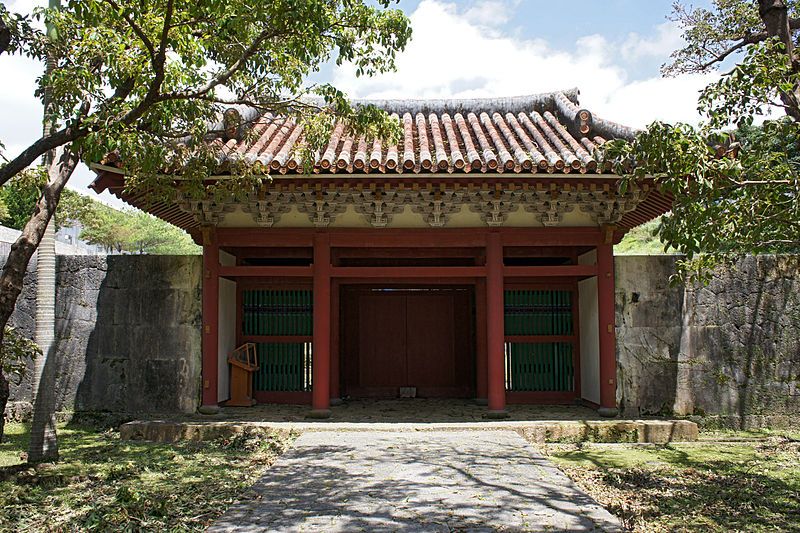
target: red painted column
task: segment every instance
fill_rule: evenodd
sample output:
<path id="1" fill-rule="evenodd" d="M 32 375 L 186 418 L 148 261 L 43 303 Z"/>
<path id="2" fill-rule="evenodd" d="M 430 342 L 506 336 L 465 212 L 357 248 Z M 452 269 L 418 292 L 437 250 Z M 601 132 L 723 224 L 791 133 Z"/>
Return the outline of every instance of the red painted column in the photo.
<path id="1" fill-rule="evenodd" d="M 340 340 L 339 336 L 340 326 L 340 303 L 339 299 L 340 293 L 340 284 L 336 281 L 332 281 L 331 306 L 331 328 L 330 359 L 331 363 L 330 372 L 330 391 L 331 405 L 337 405 L 342 404 L 340 386 Z"/>
<path id="2" fill-rule="evenodd" d="M 476 330 L 475 334 L 476 344 L 476 399 L 479 404 L 483 405 L 487 405 L 487 372 L 488 368 L 487 349 L 487 342 L 486 295 L 486 280 L 482 278 L 476 281 L 475 291 L 476 297 L 475 323 Z"/>
<path id="3" fill-rule="evenodd" d="M 202 320 L 203 324 L 202 337 L 202 402 L 201 411 L 210 413 L 218 411 L 218 340 L 219 330 L 218 326 L 219 318 L 219 249 L 216 237 L 215 227 L 204 227 L 203 232 L 203 267 L 202 290 Z"/>
<path id="4" fill-rule="evenodd" d="M 331 307 L 331 259 L 329 234 L 325 233 L 316 233 L 314 237 L 313 282 L 313 349 L 312 388 L 312 409 L 310 416 L 318 418 L 326 418 L 330 416 L 330 377 Z"/>
<path id="5" fill-rule="evenodd" d="M 501 235 L 496 232 L 491 232 L 487 234 L 486 283 L 487 347 L 487 391 L 489 416 L 501 418 L 506 416 L 504 344 L 504 287 L 503 264 L 503 249 Z"/>
<path id="6" fill-rule="evenodd" d="M 602 416 L 614 417 L 618 414 L 616 399 L 616 361 L 615 338 L 615 289 L 613 255 L 613 246 L 609 244 L 599 244 L 597 248 L 597 261 L 598 281 L 597 285 L 598 303 L 599 337 L 599 368 L 600 390 L 600 407 L 597 412 Z"/>

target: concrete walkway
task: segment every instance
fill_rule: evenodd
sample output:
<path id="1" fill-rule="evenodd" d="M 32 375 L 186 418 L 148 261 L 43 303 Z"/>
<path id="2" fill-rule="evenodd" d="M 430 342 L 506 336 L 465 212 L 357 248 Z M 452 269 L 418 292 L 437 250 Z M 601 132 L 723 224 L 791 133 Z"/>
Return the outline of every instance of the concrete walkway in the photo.
<path id="1" fill-rule="evenodd" d="M 517 434 L 511 431 L 487 431 L 483 432 L 327 432 L 303 434 L 254 487 L 247 500 L 234 505 L 209 531 L 367 531 L 371 532 L 534 531 L 619 531 L 619 521 L 592 500 Z"/>

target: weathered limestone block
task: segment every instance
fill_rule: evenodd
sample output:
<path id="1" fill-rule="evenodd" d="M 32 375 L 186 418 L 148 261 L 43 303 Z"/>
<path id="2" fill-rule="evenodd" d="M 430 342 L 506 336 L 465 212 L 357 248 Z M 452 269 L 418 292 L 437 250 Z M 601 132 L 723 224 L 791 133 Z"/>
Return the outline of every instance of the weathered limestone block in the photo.
<path id="1" fill-rule="evenodd" d="M 129 413 L 144 412 L 193 412 L 197 405 L 200 385 L 201 259 L 196 256 L 60 256 L 57 261 L 56 346 L 53 361 L 57 366 L 57 405 L 60 410 L 106 410 Z M 33 334 L 33 315 L 35 311 L 35 265 L 31 265 L 13 320 L 27 334 Z M 13 389 L 11 397 L 16 411 L 25 412 L 31 396 L 29 377 Z"/>
<path id="2" fill-rule="evenodd" d="M 665 282 L 674 272 L 675 258 L 670 256 L 623 256 L 616 258 L 617 346 L 619 382 L 618 396 L 625 415 L 654 414 L 714 415 L 720 424 L 747 427 L 800 414 L 800 297 L 800 258 L 789 256 L 761 256 L 743 258 L 732 268 L 722 268 L 707 286 L 668 286 Z M 665 356 L 668 352 L 672 368 Z"/>

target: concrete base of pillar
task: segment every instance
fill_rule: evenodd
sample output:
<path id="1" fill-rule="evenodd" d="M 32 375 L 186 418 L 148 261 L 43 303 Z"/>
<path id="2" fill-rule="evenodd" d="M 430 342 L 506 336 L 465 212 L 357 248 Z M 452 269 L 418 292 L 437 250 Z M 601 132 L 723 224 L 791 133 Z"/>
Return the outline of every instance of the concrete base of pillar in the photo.
<path id="1" fill-rule="evenodd" d="M 331 398 L 329 401 L 330 405 L 332 406 L 336 406 L 341 405 L 344 403 L 342 399 L 340 398 Z"/>
<path id="2" fill-rule="evenodd" d="M 306 418 L 315 419 L 325 419 L 330 418 L 331 414 L 330 409 L 312 409 L 306 416 Z"/>
<path id="3" fill-rule="evenodd" d="M 213 405 L 201 405 L 198 409 L 198 413 L 206 415 L 215 415 L 220 413 L 221 408 L 217 405 L 211 404 Z"/>
<path id="4" fill-rule="evenodd" d="M 619 410 L 617 408 L 607 407 L 598 407 L 597 413 L 602 417 L 611 418 L 615 417 L 619 414 Z"/>
<path id="5" fill-rule="evenodd" d="M 489 419 L 504 419 L 509 417 L 508 411 L 504 410 L 489 410 L 484 416 Z"/>

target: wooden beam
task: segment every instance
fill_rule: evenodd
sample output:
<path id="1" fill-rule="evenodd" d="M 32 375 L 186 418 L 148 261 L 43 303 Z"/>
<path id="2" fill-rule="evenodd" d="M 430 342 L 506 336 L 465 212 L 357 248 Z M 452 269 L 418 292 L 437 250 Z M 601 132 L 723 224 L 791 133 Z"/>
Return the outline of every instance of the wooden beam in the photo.
<path id="1" fill-rule="evenodd" d="M 487 307 L 486 311 L 487 327 L 487 395 L 489 416 L 496 417 L 504 417 L 506 405 L 505 389 L 504 318 L 503 254 L 503 247 L 500 233 L 495 232 L 487 234 L 486 249 L 487 262 L 486 295 Z"/>
<path id="2" fill-rule="evenodd" d="M 485 276 L 486 271 L 485 267 L 335 267 L 330 270 L 333 278 L 356 278 L 367 279 L 390 278 L 438 278 L 442 277 L 453 278 L 473 278 Z"/>
<path id="3" fill-rule="evenodd" d="M 217 228 L 219 246 L 226 247 L 311 247 L 313 243 L 314 228 L 289 228 L 281 229 L 259 228 Z"/>
<path id="4" fill-rule="evenodd" d="M 219 268 L 219 276 L 227 278 L 250 277 L 307 277 L 309 278 L 313 276 L 313 268 L 309 266 L 223 266 Z"/>
<path id="5" fill-rule="evenodd" d="M 597 275 L 597 267 L 594 265 L 556 265 L 554 266 L 506 266 L 503 270 L 505 278 L 513 278 L 524 277 L 528 278 L 547 277 L 587 277 Z"/>
<path id="6" fill-rule="evenodd" d="M 316 418 L 326 418 L 330 416 L 330 362 L 331 322 L 331 259 L 329 235 L 325 233 L 316 233 L 313 240 L 314 252 L 313 283 L 313 356 L 312 379 L 312 410 L 309 416 Z"/>

